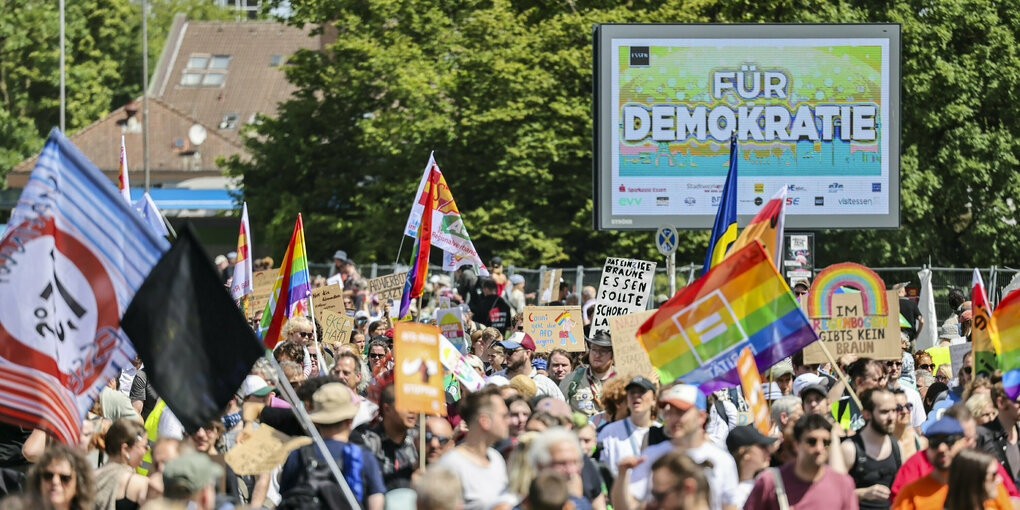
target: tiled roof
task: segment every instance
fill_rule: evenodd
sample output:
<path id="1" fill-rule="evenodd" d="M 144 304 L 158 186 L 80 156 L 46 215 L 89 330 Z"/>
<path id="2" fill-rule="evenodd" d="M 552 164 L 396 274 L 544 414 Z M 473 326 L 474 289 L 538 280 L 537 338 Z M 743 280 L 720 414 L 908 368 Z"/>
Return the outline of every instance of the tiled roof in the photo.
<path id="1" fill-rule="evenodd" d="M 275 115 L 278 103 L 288 99 L 296 88 L 286 80 L 284 69 L 288 57 L 302 48 L 319 49 L 320 39 L 310 36 L 312 26 L 301 29 L 270 21 L 227 22 L 187 21 L 179 17 L 174 24 L 150 86 L 150 95 L 162 100 L 233 140 L 240 142 L 239 128 L 250 121 L 256 113 Z M 236 127 L 220 129 L 220 125 L 228 115 L 236 116 Z M 197 85 L 182 84 L 186 74 L 188 79 L 200 81 Z"/>

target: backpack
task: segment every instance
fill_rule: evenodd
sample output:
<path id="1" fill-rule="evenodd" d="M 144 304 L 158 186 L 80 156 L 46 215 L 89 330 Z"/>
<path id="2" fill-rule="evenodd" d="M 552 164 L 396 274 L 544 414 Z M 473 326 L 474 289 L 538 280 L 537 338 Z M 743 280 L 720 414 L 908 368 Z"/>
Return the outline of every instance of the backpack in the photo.
<path id="1" fill-rule="evenodd" d="M 305 445 L 298 450 L 299 465 L 303 467 L 297 483 L 289 490 L 281 495 L 281 503 L 275 508 L 282 510 L 315 509 L 330 510 L 361 510 L 357 508 L 352 508 L 342 492 L 327 463 L 316 458 L 313 445 Z M 343 459 L 338 459 L 337 463 L 342 471 Z"/>

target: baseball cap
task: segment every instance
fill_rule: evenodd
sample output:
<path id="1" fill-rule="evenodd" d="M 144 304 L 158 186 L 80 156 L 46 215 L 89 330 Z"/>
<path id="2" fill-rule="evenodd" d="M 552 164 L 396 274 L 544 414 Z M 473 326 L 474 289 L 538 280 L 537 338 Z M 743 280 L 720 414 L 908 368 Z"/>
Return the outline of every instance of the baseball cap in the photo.
<path id="1" fill-rule="evenodd" d="M 515 332 L 506 340 L 497 343 L 508 350 L 523 348 L 533 352 L 537 349 L 532 338 L 527 333 L 519 332 Z"/>
<path id="2" fill-rule="evenodd" d="M 509 281 L 514 285 L 517 285 L 525 282 L 525 278 L 522 275 L 518 274 L 514 274 L 509 277 Z"/>
<path id="3" fill-rule="evenodd" d="M 586 339 L 586 341 L 593 345 L 604 347 L 612 347 L 612 340 L 610 335 L 603 331 L 597 333 Z"/>
<path id="4" fill-rule="evenodd" d="M 506 377 L 499 375 L 492 375 L 487 378 L 486 382 L 486 386 L 494 386 L 501 387 L 509 385 L 509 381 Z"/>
<path id="5" fill-rule="evenodd" d="M 216 482 L 216 480 L 224 474 L 224 469 L 204 453 L 198 452 L 185 453 L 167 462 L 164 467 L 162 475 L 165 493 L 182 493 L 193 494 Z"/>
<path id="6" fill-rule="evenodd" d="M 671 387 L 659 396 L 658 403 L 660 407 L 669 404 L 679 408 L 685 410 L 695 407 L 703 411 L 707 409 L 707 405 L 706 396 L 698 387 L 685 384 L 678 384 Z"/>
<path id="7" fill-rule="evenodd" d="M 733 451 L 741 447 L 755 445 L 767 446 L 776 442 L 778 438 L 767 436 L 763 434 L 755 427 L 751 425 L 742 425 L 734 428 L 730 431 L 726 439 L 726 445 L 728 450 Z"/>
<path id="8" fill-rule="evenodd" d="M 771 376 L 773 379 L 777 379 L 782 376 L 788 374 L 792 375 L 794 371 L 793 368 L 792 361 L 787 358 L 778 362 L 770 368 L 771 372 Z M 768 370 L 766 370 L 766 374 L 768 374 Z"/>
<path id="9" fill-rule="evenodd" d="M 535 358 L 532 362 L 532 367 L 538 370 L 546 370 L 548 366 L 547 360 L 540 358 Z"/>
<path id="10" fill-rule="evenodd" d="M 367 319 L 370 317 L 368 313 L 366 311 L 362 310 L 358 310 L 355 314 L 355 318 L 358 319 L 363 319 L 361 318 Z"/>
<path id="11" fill-rule="evenodd" d="M 353 418 L 357 413 L 359 405 L 354 402 L 352 392 L 345 384 L 338 383 L 327 383 L 314 392 L 312 399 L 312 407 L 308 417 L 313 423 L 326 425 L 338 423 Z"/>
<path id="12" fill-rule="evenodd" d="M 951 417 L 945 416 L 929 426 L 925 433 L 926 437 L 943 435 L 944 436 L 957 435 L 963 435 L 964 433 L 962 426 L 957 420 Z"/>
<path id="13" fill-rule="evenodd" d="M 793 382 L 793 394 L 800 397 L 802 390 L 808 386 L 822 384 L 824 385 L 825 379 L 817 374 L 809 373 L 805 373 L 795 378 Z"/>
<path id="14" fill-rule="evenodd" d="M 263 397 L 276 390 L 274 387 L 268 385 L 264 379 L 256 375 L 247 375 L 238 393 L 242 399 L 252 395 L 260 397 Z"/>
<path id="15" fill-rule="evenodd" d="M 650 380 L 642 376 L 638 376 L 631 379 L 626 386 L 624 390 L 629 390 L 633 386 L 637 386 L 644 390 L 649 391 L 655 391 L 656 387 L 654 383 Z"/>
<path id="16" fill-rule="evenodd" d="M 798 286 L 802 286 L 805 291 L 810 290 L 810 284 L 808 280 L 804 278 L 797 278 L 792 280 L 791 290 L 792 289 Z"/>

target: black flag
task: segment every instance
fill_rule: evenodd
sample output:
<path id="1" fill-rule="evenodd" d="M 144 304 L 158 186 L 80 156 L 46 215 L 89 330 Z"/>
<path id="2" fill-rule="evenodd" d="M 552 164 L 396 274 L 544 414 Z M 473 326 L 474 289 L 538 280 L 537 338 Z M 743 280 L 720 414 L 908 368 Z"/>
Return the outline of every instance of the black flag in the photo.
<path id="1" fill-rule="evenodd" d="M 158 262 L 138 290 L 121 321 L 121 326 L 130 339 L 144 364 L 150 382 L 185 428 L 190 433 L 218 418 L 264 350 L 221 281 L 220 275 L 200 244 L 189 223 L 172 247 Z"/>

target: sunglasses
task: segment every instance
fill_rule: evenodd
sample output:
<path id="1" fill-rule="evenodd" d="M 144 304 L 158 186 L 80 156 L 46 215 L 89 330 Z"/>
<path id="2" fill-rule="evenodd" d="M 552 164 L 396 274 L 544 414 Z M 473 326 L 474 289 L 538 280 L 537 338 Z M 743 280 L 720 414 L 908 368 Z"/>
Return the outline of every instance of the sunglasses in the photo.
<path id="1" fill-rule="evenodd" d="M 309 339 L 313 338 L 313 333 L 311 332 L 296 332 L 300 337 Z"/>
<path id="2" fill-rule="evenodd" d="M 367 356 L 369 356 L 369 358 L 384 358 L 386 355 L 383 353 L 371 353 Z"/>
<path id="3" fill-rule="evenodd" d="M 811 437 L 805 438 L 805 442 L 808 446 L 813 447 L 817 446 L 817 445 L 820 440 L 823 446 L 827 447 L 831 445 L 831 439 L 825 438 L 827 439 L 822 439 Z"/>
<path id="4" fill-rule="evenodd" d="M 898 366 L 902 366 L 902 361 L 887 361 L 886 364 L 889 367 Z"/>
<path id="5" fill-rule="evenodd" d="M 935 449 L 944 444 L 951 446 L 964 437 L 960 435 L 940 435 L 938 436 L 929 436 L 928 439 L 929 443 L 929 447 Z"/>
<path id="6" fill-rule="evenodd" d="M 916 366 L 918 367 L 916 368 L 921 369 L 932 371 L 934 370 L 935 366 L 934 364 L 920 364 Z"/>
<path id="7" fill-rule="evenodd" d="M 913 403 L 908 403 L 906 404 L 898 404 L 896 407 L 896 412 L 901 413 L 905 411 L 912 411 L 913 407 Z"/>
<path id="8" fill-rule="evenodd" d="M 60 482 L 64 484 L 70 483 L 72 479 L 72 475 L 68 474 L 64 474 L 47 471 L 42 472 L 43 480 L 50 481 L 55 477 L 59 477 Z"/>
<path id="9" fill-rule="evenodd" d="M 452 436 L 446 436 L 433 434 L 432 432 L 426 432 L 425 436 L 426 442 L 430 442 L 434 439 L 439 441 L 440 445 L 444 445 L 452 440 Z"/>

